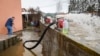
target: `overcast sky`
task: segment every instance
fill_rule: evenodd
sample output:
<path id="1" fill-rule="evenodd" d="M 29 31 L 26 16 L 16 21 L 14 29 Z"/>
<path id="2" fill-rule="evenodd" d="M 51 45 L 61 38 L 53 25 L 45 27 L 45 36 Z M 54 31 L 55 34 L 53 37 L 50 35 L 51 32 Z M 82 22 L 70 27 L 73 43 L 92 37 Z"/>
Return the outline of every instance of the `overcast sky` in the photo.
<path id="1" fill-rule="evenodd" d="M 53 13 L 57 12 L 57 4 L 59 0 L 21 0 L 22 8 L 31 8 L 29 7 L 35 8 L 40 7 L 40 10 L 47 13 L 50 12 L 48 13 Z M 67 12 L 68 10 L 68 8 L 69 0 L 60 0 L 62 3 L 62 7 L 61 12 Z"/>

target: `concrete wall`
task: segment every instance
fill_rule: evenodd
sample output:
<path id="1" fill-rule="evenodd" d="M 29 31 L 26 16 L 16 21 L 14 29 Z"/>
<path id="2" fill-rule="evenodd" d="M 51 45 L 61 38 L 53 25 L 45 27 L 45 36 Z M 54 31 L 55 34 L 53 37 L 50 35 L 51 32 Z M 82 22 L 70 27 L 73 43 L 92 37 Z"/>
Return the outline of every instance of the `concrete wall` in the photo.
<path id="1" fill-rule="evenodd" d="M 79 42 L 76 42 L 70 38 L 64 35 L 59 32 L 54 30 L 54 29 L 49 28 L 44 37 L 42 41 L 42 47 L 43 45 L 42 52 L 43 56 L 100 56 L 100 54 L 99 54 L 95 52 L 89 48 L 87 48 L 87 47 L 83 45 L 78 43 Z M 42 34 L 43 30 L 47 27 L 45 25 L 41 23 L 40 26 L 41 32 Z"/>
<path id="2" fill-rule="evenodd" d="M 16 31 L 22 30 L 22 22 L 21 9 L 21 0 L 7 0 L 9 1 L 5 0 L 0 0 L 0 34 L 7 34 L 7 29 L 5 27 L 5 23 L 8 18 L 12 16 L 15 16 L 14 25 L 14 26 L 17 28 L 13 30 Z"/>

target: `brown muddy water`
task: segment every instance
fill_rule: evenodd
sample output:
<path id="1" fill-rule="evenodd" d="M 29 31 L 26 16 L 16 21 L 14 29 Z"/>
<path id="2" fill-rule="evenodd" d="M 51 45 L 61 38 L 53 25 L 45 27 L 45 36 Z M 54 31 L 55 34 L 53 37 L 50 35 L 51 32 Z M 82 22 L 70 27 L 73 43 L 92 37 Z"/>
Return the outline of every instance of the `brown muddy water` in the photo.
<path id="1" fill-rule="evenodd" d="M 23 47 L 22 42 L 20 42 L 14 46 L 11 47 L 4 51 L 0 53 L 0 56 L 37 56 L 39 54 L 36 55 L 33 50 L 32 52 L 31 52 Z"/>
<path id="2" fill-rule="evenodd" d="M 17 43 L 16 45 L 9 48 L 2 52 L 0 52 L 0 56 L 23 56 L 23 52 L 25 51 L 22 45 L 22 42 Z"/>
<path id="3" fill-rule="evenodd" d="M 30 51 L 24 48 L 23 46 L 23 42 L 27 40 L 34 39 L 39 39 L 38 35 L 36 35 L 38 34 L 32 31 L 25 31 L 24 30 L 23 35 L 21 38 L 24 40 L 19 42 L 15 45 L 10 47 L 4 51 L 0 52 L 0 56 L 42 56 L 42 48 L 41 44 L 37 47 L 34 49 Z M 31 46 L 29 45 L 31 44 L 27 44 L 27 46 Z M 31 43 L 32 46 L 34 44 L 32 43 Z"/>

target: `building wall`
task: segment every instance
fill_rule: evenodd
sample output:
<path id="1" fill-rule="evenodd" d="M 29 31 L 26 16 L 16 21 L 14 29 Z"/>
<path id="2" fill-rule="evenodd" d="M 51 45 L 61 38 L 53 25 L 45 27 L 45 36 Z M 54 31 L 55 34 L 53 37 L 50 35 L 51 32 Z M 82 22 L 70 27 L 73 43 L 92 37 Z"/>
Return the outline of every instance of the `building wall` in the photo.
<path id="1" fill-rule="evenodd" d="M 15 29 L 13 28 L 15 33 L 15 31 L 23 30 L 22 29 L 22 22 L 21 9 L 21 0 L 8 0 L 10 1 L 4 0 L 0 0 L 0 34 L 7 34 L 7 30 L 5 26 L 5 23 L 8 18 L 12 16 L 16 17 L 15 18 L 14 23 Z"/>

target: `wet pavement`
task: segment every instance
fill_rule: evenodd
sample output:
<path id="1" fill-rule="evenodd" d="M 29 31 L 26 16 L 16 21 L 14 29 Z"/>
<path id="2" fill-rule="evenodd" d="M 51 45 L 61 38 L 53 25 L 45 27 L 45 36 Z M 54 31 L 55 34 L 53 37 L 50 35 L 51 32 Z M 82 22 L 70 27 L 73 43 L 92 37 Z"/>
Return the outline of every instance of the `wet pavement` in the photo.
<path id="1" fill-rule="evenodd" d="M 23 47 L 23 42 L 27 40 L 33 40 L 31 39 L 38 40 L 39 38 L 38 33 L 33 31 L 34 30 L 26 30 L 24 31 L 23 32 L 23 36 L 21 37 L 23 40 L 19 42 L 15 45 L 10 47 L 4 51 L 0 52 L 0 56 L 42 56 L 42 48 L 41 43 L 39 46 L 34 49 L 30 51 Z M 29 43 L 25 45 L 29 47 L 34 45 L 36 43 Z"/>

